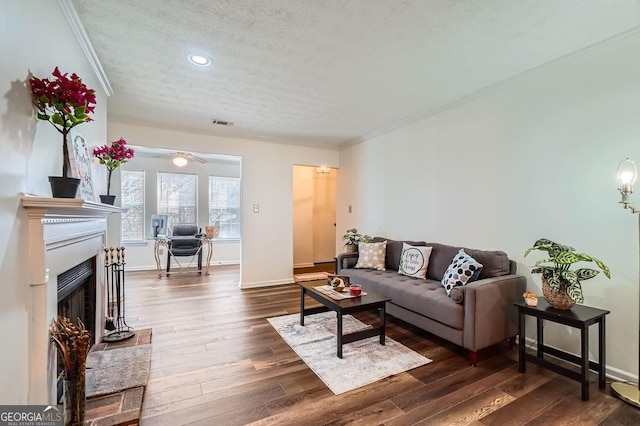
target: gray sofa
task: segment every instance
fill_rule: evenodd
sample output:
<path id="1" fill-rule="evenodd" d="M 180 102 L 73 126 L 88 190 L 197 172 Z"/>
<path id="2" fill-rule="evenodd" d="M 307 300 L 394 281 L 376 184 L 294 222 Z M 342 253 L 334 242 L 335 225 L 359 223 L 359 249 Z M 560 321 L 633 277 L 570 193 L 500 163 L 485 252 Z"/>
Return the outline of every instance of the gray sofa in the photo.
<path id="1" fill-rule="evenodd" d="M 376 237 L 373 242 L 387 241 L 385 271 L 369 269 L 354 269 L 359 253 L 341 253 L 336 259 L 336 273 L 349 276 L 352 283 L 361 284 L 365 292 L 369 290 L 393 299 L 387 304 L 386 313 L 430 332 L 468 350 L 471 364 L 477 365 L 477 351 L 509 339 L 512 347 L 517 333 L 517 310 L 512 304 L 522 299 L 526 284 L 525 278 L 516 274 L 516 265 L 503 251 L 487 251 L 464 248 L 465 252 L 484 265 L 478 279 L 464 286 L 454 288 L 450 298 L 446 293 L 441 280 L 447 268 L 461 247 L 418 241 L 404 241 L 413 246 L 432 246 L 426 279 L 409 277 L 398 273 L 403 242 L 384 238 Z"/>

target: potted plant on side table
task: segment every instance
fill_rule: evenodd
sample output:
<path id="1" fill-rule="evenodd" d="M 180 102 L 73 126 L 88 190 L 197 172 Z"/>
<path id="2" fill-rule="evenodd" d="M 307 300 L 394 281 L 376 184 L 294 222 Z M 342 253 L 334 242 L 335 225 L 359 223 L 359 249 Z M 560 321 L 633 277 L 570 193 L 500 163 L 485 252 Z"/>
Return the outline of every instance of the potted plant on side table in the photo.
<path id="1" fill-rule="evenodd" d="M 576 304 L 584 301 L 581 285 L 581 281 L 595 277 L 600 271 L 583 267 L 574 271 L 569 269 L 572 264 L 579 262 L 594 262 L 609 279 L 610 277 L 609 268 L 601 261 L 589 255 L 582 253 L 576 253 L 573 247 L 556 243 L 547 239 L 540 239 L 524 253 L 525 258 L 533 249 L 548 252 L 548 258 L 537 261 L 531 272 L 542 274 L 542 289 L 545 300 L 554 308 L 564 310 L 570 309 Z M 552 266 L 539 266 L 545 263 L 552 263 Z"/>
<path id="2" fill-rule="evenodd" d="M 358 243 L 360 242 L 367 243 L 372 241 L 372 238 L 370 236 L 358 233 L 356 227 L 351 229 L 347 230 L 347 232 L 342 238 L 343 241 L 346 241 L 345 245 L 347 253 L 354 253 L 358 251 Z"/>
<path id="3" fill-rule="evenodd" d="M 115 200 L 115 195 L 110 195 L 111 180 L 112 172 L 122 164 L 125 163 L 134 156 L 134 149 L 127 147 L 127 143 L 123 138 L 112 142 L 108 145 L 104 145 L 93 149 L 93 156 L 99 160 L 100 164 L 105 165 L 108 171 L 107 180 L 107 195 L 100 195 L 101 203 L 113 205 Z"/>
<path id="4" fill-rule="evenodd" d="M 32 92 L 32 102 L 37 110 L 37 119 L 50 122 L 62 136 L 63 164 L 61 177 L 49 176 L 53 197 L 62 198 L 75 198 L 80 180 L 71 176 L 71 171 L 67 137 L 71 129 L 82 123 L 92 121 L 90 114 L 94 112 L 96 99 L 94 90 L 86 87 L 81 78 L 74 73 L 69 78 L 67 73 L 62 74 L 56 66 L 52 74 L 55 79 L 40 79 L 32 75 L 29 81 Z"/>

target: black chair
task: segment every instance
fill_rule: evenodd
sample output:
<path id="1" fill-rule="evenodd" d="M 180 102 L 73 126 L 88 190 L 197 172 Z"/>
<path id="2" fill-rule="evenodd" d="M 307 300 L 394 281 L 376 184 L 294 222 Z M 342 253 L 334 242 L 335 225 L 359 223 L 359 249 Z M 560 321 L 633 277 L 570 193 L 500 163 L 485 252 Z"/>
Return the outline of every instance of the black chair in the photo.
<path id="1" fill-rule="evenodd" d="M 181 224 L 179 225 L 174 225 L 173 227 L 171 236 L 168 242 L 167 259 L 167 273 L 170 272 L 171 257 L 195 256 L 196 254 L 198 257 L 198 270 L 201 271 L 202 267 L 202 237 L 201 230 L 196 225 L 190 224 Z"/>

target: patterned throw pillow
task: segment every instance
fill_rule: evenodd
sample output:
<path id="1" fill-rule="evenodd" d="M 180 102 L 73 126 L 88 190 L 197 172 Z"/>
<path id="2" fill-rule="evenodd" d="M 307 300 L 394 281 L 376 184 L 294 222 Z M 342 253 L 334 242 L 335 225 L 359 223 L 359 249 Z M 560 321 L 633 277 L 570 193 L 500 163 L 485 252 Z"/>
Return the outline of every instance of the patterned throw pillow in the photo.
<path id="1" fill-rule="evenodd" d="M 385 269 L 385 261 L 387 240 L 383 242 L 371 243 L 364 243 L 360 242 L 358 245 L 359 258 L 354 268 L 362 269 L 369 268 L 384 271 Z"/>
<path id="2" fill-rule="evenodd" d="M 399 274 L 425 279 L 430 256 L 431 255 L 432 247 L 422 246 L 413 246 L 403 242 L 403 246 L 400 260 L 399 271 L 398 269 Z"/>
<path id="3" fill-rule="evenodd" d="M 463 286 L 477 278 L 483 266 L 469 255 L 461 248 L 456 255 L 443 276 L 442 283 L 448 296 L 451 297 L 451 290 L 457 286 Z"/>

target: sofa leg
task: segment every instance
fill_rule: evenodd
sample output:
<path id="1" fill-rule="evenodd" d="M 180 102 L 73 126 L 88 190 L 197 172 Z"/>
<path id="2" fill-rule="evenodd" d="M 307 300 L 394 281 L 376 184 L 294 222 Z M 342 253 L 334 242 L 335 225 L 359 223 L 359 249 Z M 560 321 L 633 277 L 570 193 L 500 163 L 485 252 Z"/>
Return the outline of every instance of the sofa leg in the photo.
<path id="1" fill-rule="evenodd" d="M 472 366 L 477 366 L 477 358 L 478 354 L 477 351 L 469 351 L 469 358 Z"/>
<path id="2" fill-rule="evenodd" d="M 515 335 L 509 338 L 509 349 L 511 350 L 515 350 L 515 345 L 516 337 Z"/>

